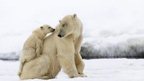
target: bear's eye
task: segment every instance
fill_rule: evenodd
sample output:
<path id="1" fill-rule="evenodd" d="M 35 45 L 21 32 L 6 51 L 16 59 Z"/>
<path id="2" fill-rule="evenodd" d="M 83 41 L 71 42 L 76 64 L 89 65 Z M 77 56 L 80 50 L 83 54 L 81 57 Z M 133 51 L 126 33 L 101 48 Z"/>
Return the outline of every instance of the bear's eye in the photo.
<path id="1" fill-rule="evenodd" d="M 42 29 L 43 29 L 43 26 L 39 27 Z"/>
<path id="2" fill-rule="evenodd" d="M 66 26 L 64 25 L 66 24 L 62 24 L 62 27 Z"/>
<path id="3" fill-rule="evenodd" d="M 50 27 L 47 28 L 50 29 Z"/>
<path id="4" fill-rule="evenodd" d="M 64 23 L 66 24 L 62 24 L 62 27 L 64 27 L 68 24 Z"/>

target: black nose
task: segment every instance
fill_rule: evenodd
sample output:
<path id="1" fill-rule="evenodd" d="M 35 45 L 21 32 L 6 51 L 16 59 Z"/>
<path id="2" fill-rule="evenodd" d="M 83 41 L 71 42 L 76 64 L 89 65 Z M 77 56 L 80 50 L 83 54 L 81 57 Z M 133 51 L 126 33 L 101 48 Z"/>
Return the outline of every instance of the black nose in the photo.
<path id="1" fill-rule="evenodd" d="M 59 33 L 58 37 L 62 37 Z"/>
<path id="2" fill-rule="evenodd" d="M 56 30 L 54 29 L 51 31 L 54 32 Z"/>

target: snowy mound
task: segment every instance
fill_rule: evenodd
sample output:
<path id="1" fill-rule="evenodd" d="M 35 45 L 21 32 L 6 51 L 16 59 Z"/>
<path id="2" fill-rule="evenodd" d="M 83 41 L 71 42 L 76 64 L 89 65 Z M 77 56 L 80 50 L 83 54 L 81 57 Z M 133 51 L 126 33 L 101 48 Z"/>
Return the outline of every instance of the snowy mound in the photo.
<path id="1" fill-rule="evenodd" d="M 138 35 L 130 37 L 129 36 L 125 37 L 126 35 L 123 36 L 113 37 L 110 36 L 110 37 L 103 38 L 102 40 L 98 39 L 94 41 L 84 43 L 82 46 L 81 53 L 83 58 L 88 58 L 86 59 L 91 58 L 144 58 L 144 36 L 142 35 L 143 36 Z"/>
<path id="2" fill-rule="evenodd" d="M 3 53 L 1 54 L 0 52 L 0 60 L 18 60 L 19 58 L 19 54 L 15 52 L 10 52 L 12 53 Z"/>

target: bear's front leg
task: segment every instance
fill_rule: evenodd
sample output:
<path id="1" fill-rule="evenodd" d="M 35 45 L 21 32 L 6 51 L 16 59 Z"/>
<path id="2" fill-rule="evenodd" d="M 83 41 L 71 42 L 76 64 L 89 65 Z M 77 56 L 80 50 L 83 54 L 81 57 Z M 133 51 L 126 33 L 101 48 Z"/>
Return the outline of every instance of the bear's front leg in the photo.
<path id="1" fill-rule="evenodd" d="M 75 46 L 74 44 L 75 50 L 75 62 L 77 70 L 80 76 L 85 76 L 83 72 L 84 68 L 85 65 L 83 61 L 80 53 L 82 40 L 83 40 L 83 36 L 81 35 L 79 38 L 74 41 Z"/>
<path id="2" fill-rule="evenodd" d="M 25 63 L 26 61 L 25 60 L 20 62 L 20 66 L 18 74 L 19 78 L 20 77 Z"/>
<path id="3" fill-rule="evenodd" d="M 78 77 L 79 75 L 76 68 L 74 58 L 74 54 L 72 54 L 60 55 L 62 54 L 58 55 L 58 59 L 62 68 L 67 75 L 71 78 Z"/>
<path id="4" fill-rule="evenodd" d="M 84 63 L 80 54 L 81 53 L 75 53 L 75 62 L 78 73 L 80 76 L 81 77 L 85 77 L 87 76 L 83 73 L 85 64 Z"/>

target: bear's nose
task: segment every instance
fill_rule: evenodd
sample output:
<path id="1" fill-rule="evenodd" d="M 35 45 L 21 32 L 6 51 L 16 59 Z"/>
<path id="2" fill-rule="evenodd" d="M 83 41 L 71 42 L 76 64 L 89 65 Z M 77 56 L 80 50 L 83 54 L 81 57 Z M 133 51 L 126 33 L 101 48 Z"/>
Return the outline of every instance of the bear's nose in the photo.
<path id="1" fill-rule="evenodd" d="M 58 37 L 62 37 L 59 33 Z"/>
<path id="2" fill-rule="evenodd" d="M 53 33 L 55 30 L 56 29 L 53 29 Z"/>

